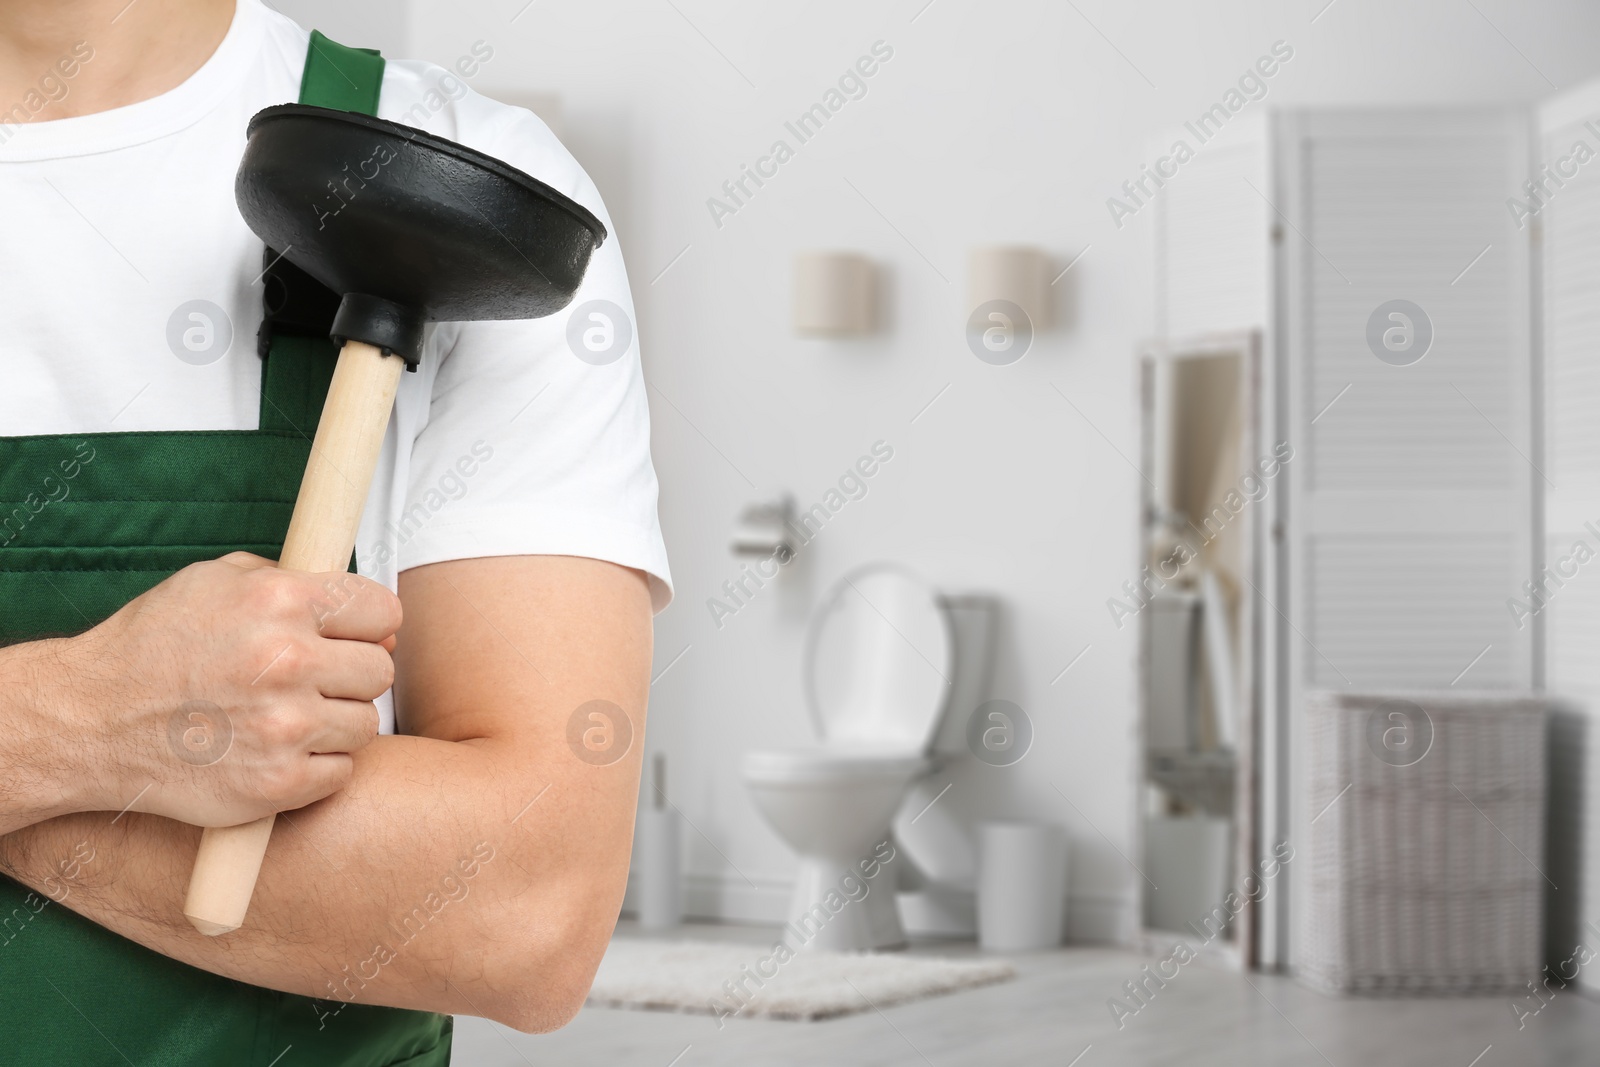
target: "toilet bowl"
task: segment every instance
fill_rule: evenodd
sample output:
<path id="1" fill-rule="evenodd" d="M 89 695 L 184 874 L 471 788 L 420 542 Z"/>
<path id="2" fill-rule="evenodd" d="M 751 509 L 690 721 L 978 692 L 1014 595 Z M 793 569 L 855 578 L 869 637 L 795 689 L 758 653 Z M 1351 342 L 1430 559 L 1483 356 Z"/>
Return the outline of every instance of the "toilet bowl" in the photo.
<path id="1" fill-rule="evenodd" d="M 911 784 L 943 757 L 958 752 L 963 731 L 938 730 L 945 715 L 971 713 L 986 686 L 994 603 L 985 597 L 943 597 L 903 567 L 873 563 L 846 574 L 828 591 L 809 621 L 803 655 L 802 687 L 819 743 L 810 747 L 746 752 L 740 770 L 759 812 L 801 859 L 788 915 L 795 947 L 853 951 L 896 947 L 906 943 L 895 902 L 896 863 L 905 864 L 890 840 L 890 825 Z"/>

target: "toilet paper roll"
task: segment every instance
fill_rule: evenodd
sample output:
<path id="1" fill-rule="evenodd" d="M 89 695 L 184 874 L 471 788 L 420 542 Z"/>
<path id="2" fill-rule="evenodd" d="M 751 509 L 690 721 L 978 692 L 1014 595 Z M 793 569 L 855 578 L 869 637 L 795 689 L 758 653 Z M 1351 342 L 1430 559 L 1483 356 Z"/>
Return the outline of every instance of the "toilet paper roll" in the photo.
<path id="1" fill-rule="evenodd" d="M 636 836 L 639 868 L 638 889 L 638 920 L 641 928 L 658 929 L 676 926 L 682 921 L 681 876 L 681 831 L 679 814 L 674 810 L 649 807 L 640 812 Z"/>

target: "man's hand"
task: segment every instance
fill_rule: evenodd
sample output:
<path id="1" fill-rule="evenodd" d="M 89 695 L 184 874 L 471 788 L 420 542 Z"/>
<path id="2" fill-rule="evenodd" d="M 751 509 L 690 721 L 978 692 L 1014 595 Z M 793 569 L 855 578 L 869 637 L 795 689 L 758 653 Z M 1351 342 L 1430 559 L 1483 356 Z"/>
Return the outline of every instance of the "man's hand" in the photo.
<path id="1" fill-rule="evenodd" d="M 34 667 L 51 671 L 55 681 L 39 710 L 56 721 L 54 744 L 68 749 L 59 764 L 81 773 L 76 810 L 137 810 L 200 826 L 230 826 L 309 804 L 343 787 L 353 773 L 352 753 L 372 742 L 379 725 L 373 701 L 390 687 L 395 673 L 390 653 L 401 618 L 400 600 L 383 586 L 348 573 L 312 574 L 278 570 L 272 562 L 243 552 L 186 567 L 78 638 L 39 643 Z"/>
<path id="2" fill-rule="evenodd" d="M 616 919 L 625 889 L 644 736 L 652 647 L 650 591 L 641 573 L 589 558 L 527 556 L 458 560 L 411 568 L 399 576 L 408 619 L 397 646 L 397 708 L 403 734 L 381 737 L 354 755 L 355 773 L 347 787 L 282 819 L 273 836 L 245 927 L 223 938 L 202 937 L 181 915 L 181 904 L 200 831 L 151 815 L 95 812 L 55 818 L 0 837 L 0 870 L 121 935 L 175 959 L 237 980 L 323 999 L 330 1014 L 344 1001 L 486 1016 L 527 1031 L 559 1027 L 581 1006 Z M 600 758 L 570 741 L 573 718 L 598 700 L 629 721 L 615 748 Z M 62 863 L 85 841 L 98 858 L 66 877 Z"/>

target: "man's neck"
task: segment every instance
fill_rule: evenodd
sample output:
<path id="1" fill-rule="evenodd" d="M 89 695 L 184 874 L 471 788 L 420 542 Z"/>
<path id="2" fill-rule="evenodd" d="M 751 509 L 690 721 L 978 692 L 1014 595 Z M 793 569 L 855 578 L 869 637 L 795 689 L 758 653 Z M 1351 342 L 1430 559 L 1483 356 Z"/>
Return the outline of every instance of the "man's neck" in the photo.
<path id="1" fill-rule="evenodd" d="M 46 121 L 105 111 L 155 97 L 180 85 L 206 62 L 226 34 L 234 14 L 235 0 L 50 0 L 0 0 L 0 122 Z"/>

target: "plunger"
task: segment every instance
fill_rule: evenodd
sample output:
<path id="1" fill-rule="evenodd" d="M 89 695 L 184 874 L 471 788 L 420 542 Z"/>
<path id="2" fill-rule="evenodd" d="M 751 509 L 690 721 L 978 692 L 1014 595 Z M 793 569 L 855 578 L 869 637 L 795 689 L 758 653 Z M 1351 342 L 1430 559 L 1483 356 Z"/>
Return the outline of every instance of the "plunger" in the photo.
<path id="1" fill-rule="evenodd" d="M 330 336 L 342 345 L 279 561 L 283 568 L 314 572 L 346 569 L 403 368 L 417 366 L 426 322 L 527 318 L 550 315 L 570 303 L 606 230 L 594 215 L 556 190 L 495 158 L 407 126 L 354 113 L 296 104 L 271 107 L 253 116 L 235 190 L 242 217 L 269 246 L 342 297 Z M 202 934 L 221 935 L 242 926 L 274 823 L 272 815 L 250 824 L 204 830 L 183 912 Z"/>

